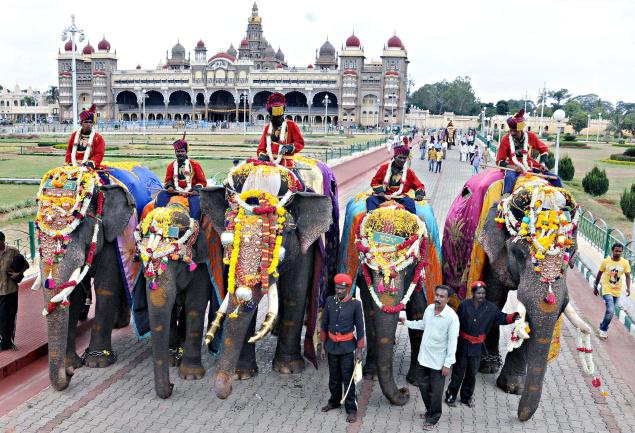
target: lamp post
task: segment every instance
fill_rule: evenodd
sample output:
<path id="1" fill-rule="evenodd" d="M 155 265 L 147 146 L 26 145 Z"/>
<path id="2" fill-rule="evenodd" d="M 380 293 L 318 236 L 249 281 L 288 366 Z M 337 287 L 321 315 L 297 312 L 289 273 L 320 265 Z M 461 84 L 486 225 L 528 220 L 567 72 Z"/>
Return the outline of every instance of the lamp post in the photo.
<path id="1" fill-rule="evenodd" d="M 247 105 L 247 100 L 249 96 L 249 91 L 241 93 L 240 97 L 243 102 L 243 108 L 244 106 L 243 115 L 244 135 L 246 135 L 247 129 L 246 115 Z"/>
<path id="2" fill-rule="evenodd" d="M 485 109 L 482 109 L 481 114 L 481 134 L 485 134 Z"/>
<path id="3" fill-rule="evenodd" d="M 145 109 L 146 103 L 146 99 L 150 98 L 149 97 L 145 90 L 141 90 L 142 107 L 143 127 L 143 133 L 145 137 L 147 134 L 146 130 L 147 128 L 147 119 Z"/>
<path id="4" fill-rule="evenodd" d="M 590 122 L 591 116 L 589 113 L 587 116 L 588 120 L 587 125 L 587 136 L 586 140 L 588 144 L 589 138 Z"/>
<path id="5" fill-rule="evenodd" d="M 558 175 L 559 156 L 560 134 L 561 123 L 565 119 L 566 115 L 563 109 L 557 109 L 553 114 L 553 119 L 557 122 L 556 139 L 555 162 L 555 174 Z"/>
<path id="6" fill-rule="evenodd" d="M 327 94 L 323 100 L 322 102 L 325 104 L 325 109 L 324 126 L 325 134 L 327 134 L 327 122 L 328 104 L 331 102 Z"/>
<path id="7" fill-rule="evenodd" d="M 72 46 L 72 61 L 71 65 L 72 75 L 72 97 L 73 123 L 73 127 L 77 127 L 78 123 L 77 100 L 76 77 L 76 50 L 75 35 L 79 33 L 79 42 L 83 41 L 85 37 L 83 30 L 78 28 L 75 23 L 75 15 L 72 13 L 71 18 L 72 22 L 70 26 L 64 29 L 62 35 L 62 41 L 69 39 L 69 33 Z"/>
<path id="8" fill-rule="evenodd" d="M 603 114 L 599 113 L 598 123 L 597 127 L 596 142 L 596 143 L 599 142 L 599 136 L 600 124 L 602 119 L 602 115 Z"/>
<path id="9" fill-rule="evenodd" d="M 403 111 L 401 121 L 401 131 L 403 131 L 404 127 L 404 122 L 406 111 L 406 107 L 407 103 L 405 100 L 403 106 Z"/>

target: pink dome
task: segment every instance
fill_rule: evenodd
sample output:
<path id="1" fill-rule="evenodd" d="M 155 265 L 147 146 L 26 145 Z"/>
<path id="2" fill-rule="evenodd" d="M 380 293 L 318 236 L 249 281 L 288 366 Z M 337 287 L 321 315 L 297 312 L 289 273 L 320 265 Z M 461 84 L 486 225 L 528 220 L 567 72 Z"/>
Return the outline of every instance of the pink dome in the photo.
<path id="1" fill-rule="evenodd" d="M 109 51 L 111 47 L 109 42 L 105 39 L 105 35 L 100 42 L 98 44 L 98 50 L 103 51 Z"/>
<path id="2" fill-rule="evenodd" d="M 141 66 L 142 65 L 137 65 L 136 68 L 138 70 L 142 69 Z"/>
<path id="3" fill-rule="evenodd" d="M 281 64 L 277 64 L 276 68 L 281 69 L 283 68 L 283 65 Z"/>
<path id="4" fill-rule="evenodd" d="M 204 42 L 201 40 L 199 40 L 196 45 L 197 48 L 204 48 L 205 46 Z"/>
<path id="5" fill-rule="evenodd" d="M 405 48 L 401 40 L 398 36 L 394 35 L 388 40 L 387 45 L 390 48 Z"/>
<path id="6" fill-rule="evenodd" d="M 89 41 L 86 46 L 83 49 L 83 54 L 86 55 L 94 54 L 95 50 L 94 49 L 90 43 Z"/>
<path id="7" fill-rule="evenodd" d="M 64 48 L 65 51 L 68 52 L 72 51 L 72 41 L 70 40 L 65 43 Z"/>
<path id="8" fill-rule="evenodd" d="M 248 47 L 249 45 L 249 43 L 247 39 L 245 38 L 243 38 L 240 44 L 240 47 Z"/>
<path id="9" fill-rule="evenodd" d="M 306 67 L 309 69 L 313 69 L 313 65 L 311 64 L 310 64 Z"/>
<path id="10" fill-rule="evenodd" d="M 346 47 L 358 47 L 358 49 L 361 45 L 361 43 L 358 37 L 353 34 L 354 35 L 349 36 L 346 41 L 345 44 Z"/>

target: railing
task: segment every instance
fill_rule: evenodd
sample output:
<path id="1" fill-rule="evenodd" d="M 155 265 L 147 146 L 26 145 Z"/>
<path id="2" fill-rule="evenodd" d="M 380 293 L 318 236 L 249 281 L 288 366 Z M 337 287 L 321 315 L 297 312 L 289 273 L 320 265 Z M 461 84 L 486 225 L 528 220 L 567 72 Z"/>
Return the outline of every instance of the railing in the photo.
<path id="1" fill-rule="evenodd" d="M 327 149 L 323 151 L 312 154 L 312 156 L 320 159 L 326 163 L 331 159 L 331 160 L 353 155 L 355 153 L 367 151 L 373 148 L 384 146 L 386 142 L 385 138 L 377 140 L 372 140 L 365 143 L 354 143 L 348 146 L 342 146 L 335 148 Z"/>
<path id="2" fill-rule="evenodd" d="M 33 221 L 28 221 L 28 232 L 23 230 L 13 229 L 12 228 L 4 230 L 6 236 L 12 238 L 11 243 L 26 257 L 30 258 L 31 262 L 35 259 L 36 251 L 36 246 L 35 225 Z M 18 235 L 16 236 L 11 236 L 12 232 Z"/>

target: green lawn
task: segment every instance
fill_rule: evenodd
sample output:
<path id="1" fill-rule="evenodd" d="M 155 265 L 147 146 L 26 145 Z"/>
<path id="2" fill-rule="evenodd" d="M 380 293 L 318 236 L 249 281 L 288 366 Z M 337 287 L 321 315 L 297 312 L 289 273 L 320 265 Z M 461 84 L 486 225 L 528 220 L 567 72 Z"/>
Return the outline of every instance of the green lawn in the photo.
<path id="1" fill-rule="evenodd" d="M 15 203 L 20 202 L 28 198 L 33 198 L 34 200 L 39 187 L 38 185 L 16 185 L 0 184 L 0 207 L 4 208 L 4 207 Z"/>

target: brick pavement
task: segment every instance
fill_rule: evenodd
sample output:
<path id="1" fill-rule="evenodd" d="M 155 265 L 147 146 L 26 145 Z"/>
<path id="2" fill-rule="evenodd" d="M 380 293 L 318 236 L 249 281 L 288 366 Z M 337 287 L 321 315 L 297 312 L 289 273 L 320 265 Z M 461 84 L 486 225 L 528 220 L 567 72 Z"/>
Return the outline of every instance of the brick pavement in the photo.
<path id="1" fill-rule="evenodd" d="M 176 388 L 170 400 L 162 400 L 155 396 L 149 340 L 139 341 L 130 333 L 123 333 L 112 343 L 119 354 L 119 362 L 106 370 L 80 368 L 66 392 L 56 392 L 49 387 L 0 419 L 0 431 L 25 432 L 45 431 L 58 432 L 168 432 L 178 431 L 199 432 L 335 432 L 417 432 L 422 429 L 419 414 L 423 412 L 423 404 L 416 388 L 410 386 L 411 401 L 403 407 L 392 407 L 381 393 L 378 382 L 362 381 L 359 394 L 360 422 L 346 426 L 343 410 L 322 414 L 319 410 L 327 398 L 327 368 L 323 362 L 318 371 L 309 366 L 301 375 L 283 376 L 271 371 L 271 361 L 275 346 L 275 337 L 269 336 L 256 346 L 260 374 L 251 380 L 235 383 L 232 395 L 226 400 L 218 400 L 213 394 L 211 381 L 215 360 L 206 352 L 203 358 L 207 373 L 203 380 L 189 382 L 179 379 L 175 369 L 170 370 Z M 580 432 L 635 431 L 635 414 L 632 406 L 633 392 L 624 382 L 622 375 L 630 372 L 616 370 L 603 346 L 594 338 L 596 366 L 611 395 L 606 401 L 594 393 L 589 378 L 583 378 L 575 350 L 575 340 L 571 325 L 564 326 L 561 356 L 549 366 L 541 405 L 533 418 L 523 424 L 516 419 L 516 410 L 519 397 L 505 394 L 495 387 L 495 375 L 478 375 L 474 409 L 459 407 L 451 409 L 446 406 L 438 428 L 439 432 Z M 459 163 L 456 150 L 449 152 L 442 175 L 433 175 L 422 169 L 422 162 L 414 161 L 414 167 L 426 185 L 438 218 L 441 223 L 454 197 L 469 174 L 467 163 Z M 398 327 L 394 364 L 398 384 L 404 387 L 410 351 L 405 327 Z"/>

